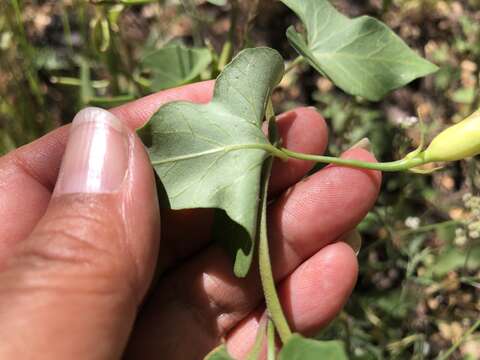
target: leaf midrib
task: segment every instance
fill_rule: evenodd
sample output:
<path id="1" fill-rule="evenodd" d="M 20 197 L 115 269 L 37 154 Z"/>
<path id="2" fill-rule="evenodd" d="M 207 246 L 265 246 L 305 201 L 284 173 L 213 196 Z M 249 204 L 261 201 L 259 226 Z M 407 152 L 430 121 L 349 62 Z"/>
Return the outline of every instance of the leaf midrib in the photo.
<path id="1" fill-rule="evenodd" d="M 319 57 L 332 59 L 337 58 L 348 58 L 360 60 L 368 60 L 374 62 L 382 62 L 396 64 L 410 65 L 415 62 L 403 61 L 395 59 L 391 59 L 380 57 L 367 57 L 361 56 L 346 52 L 321 52 L 316 49 L 315 54 Z"/>
<path id="2" fill-rule="evenodd" d="M 184 155 L 172 157 L 160 160 L 150 161 L 153 166 L 165 164 L 172 162 L 189 160 L 200 157 L 214 154 L 223 152 L 227 152 L 250 149 L 255 150 L 263 150 L 267 152 L 271 152 L 276 150 L 273 145 L 269 144 L 237 144 L 233 145 L 230 145 L 219 148 L 210 149 L 205 151 Z"/>

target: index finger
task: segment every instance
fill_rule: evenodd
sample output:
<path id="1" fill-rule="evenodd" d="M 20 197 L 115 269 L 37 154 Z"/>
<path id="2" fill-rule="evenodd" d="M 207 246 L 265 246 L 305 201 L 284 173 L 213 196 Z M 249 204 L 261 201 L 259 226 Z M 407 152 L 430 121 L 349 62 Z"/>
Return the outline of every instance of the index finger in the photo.
<path id="1" fill-rule="evenodd" d="M 109 110 L 129 126 L 135 129 L 143 126 L 148 119 L 156 112 L 160 106 L 168 102 L 181 100 L 185 100 L 197 103 L 207 103 L 212 98 L 214 85 L 214 80 L 197 83 L 159 92 Z"/>
<path id="2" fill-rule="evenodd" d="M 0 262 L 9 255 L 15 244 L 27 236 L 44 213 L 50 200 L 50 196 L 56 182 L 60 165 L 68 138 L 68 132 L 69 124 L 53 131 L 39 139 L 14 151 L 0 158 L 0 216 L 3 220 L 0 224 Z M 132 128 L 143 125 L 154 112 L 164 103 L 176 100 L 186 100 L 196 102 L 208 102 L 212 95 L 214 83 L 213 81 L 207 81 L 161 92 L 118 107 L 111 110 L 116 116 Z"/>
<path id="3" fill-rule="evenodd" d="M 60 163 L 64 150 L 68 136 L 67 125 L 55 130 L 35 141 L 16 150 L 0 159 L 0 166 L 4 169 L 9 166 L 20 167 L 21 172 L 30 174 L 34 179 L 44 185 L 50 190 L 52 190 L 56 180 Z M 214 81 L 199 82 L 201 83 L 192 84 L 156 93 L 109 110 L 118 118 L 132 128 L 136 128 L 141 127 L 160 106 L 170 101 L 183 100 L 202 103 L 209 101 L 213 93 Z"/>

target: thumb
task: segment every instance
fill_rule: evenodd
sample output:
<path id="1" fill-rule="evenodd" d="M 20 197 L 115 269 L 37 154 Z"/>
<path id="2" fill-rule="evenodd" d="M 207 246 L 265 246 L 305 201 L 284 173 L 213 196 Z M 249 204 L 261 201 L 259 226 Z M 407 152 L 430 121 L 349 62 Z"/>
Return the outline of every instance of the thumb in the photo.
<path id="1" fill-rule="evenodd" d="M 151 281 L 158 248 L 159 230 L 159 214 L 152 170 L 143 146 L 137 136 L 109 112 L 98 108 L 87 108 L 80 112 L 73 121 L 57 184 L 47 211 L 32 233 L 21 245 L 0 276 L 0 358 L 71 359 L 111 359 L 120 357 L 135 318 L 137 308 Z"/>

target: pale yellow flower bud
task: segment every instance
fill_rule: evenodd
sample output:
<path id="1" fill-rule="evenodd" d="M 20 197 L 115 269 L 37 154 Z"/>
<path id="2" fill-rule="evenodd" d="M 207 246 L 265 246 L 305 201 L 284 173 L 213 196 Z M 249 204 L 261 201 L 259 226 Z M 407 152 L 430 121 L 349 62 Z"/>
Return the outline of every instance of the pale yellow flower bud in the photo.
<path id="1" fill-rule="evenodd" d="M 448 128 L 435 137 L 427 149 L 423 153 L 426 162 L 435 162 L 456 161 L 480 154 L 480 110 L 479 110 L 459 123 Z"/>

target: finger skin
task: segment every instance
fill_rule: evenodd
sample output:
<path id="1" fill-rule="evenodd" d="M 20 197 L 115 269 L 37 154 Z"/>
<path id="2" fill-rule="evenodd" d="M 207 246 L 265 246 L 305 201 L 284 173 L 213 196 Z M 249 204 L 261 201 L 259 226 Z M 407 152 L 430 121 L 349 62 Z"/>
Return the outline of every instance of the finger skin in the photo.
<path id="1" fill-rule="evenodd" d="M 69 124 L 51 132 L 43 137 L 0 158 L 0 218 L 5 219 L 0 225 L 0 269 L 16 244 L 21 240 L 28 236 L 47 208 L 50 197 L 57 178 L 60 165 L 69 133 Z M 187 100 L 199 102 L 207 102 L 212 95 L 214 82 L 208 81 L 157 93 L 111 110 L 116 116 L 131 128 L 139 127 L 164 103 L 176 100 Z"/>
<path id="2" fill-rule="evenodd" d="M 325 247 L 301 265 L 279 285 L 278 290 L 284 311 L 292 331 L 301 333 L 308 336 L 314 336 L 316 332 L 327 325 L 342 308 L 350 295 L 355 285 L 358 272 L 358 266 L 356 257 L 353 251 L 346 243 L 338 242 Z M 246 318 L 227 335 L 227 345 L 229 353 L 236 359 L 244 359 L 253 345 L 260 320 L 265 314 L 265 308 L 263 304 Z"/>
<path id="3" fill-rule="evenodd" d="M 294 151 L 312 154 L 323 154 L 328 143 L 328 129 L 324 119 L 315 108 L 309 107 L 301 107 L 280 115 L 277 120 L 277 124 L 280 136 L 282 140 L 282 146 Z M 286 161 L 278 160 L 274 162 L 269 189 L 270 195 L 275 195 L 283 191 L 298 181 L 310 171 L 314 165 L 314 163 L 307 161 L 292 159 Z"/>
<path id="4" fill-rule="evenodd" d="M 208 351 L 214 343 L 227 333 L 259 305 L 263 297 L 256 266 L 254 266 L 246 279 L 238 279 L 233 274 L 231 260 L 219 246 L 212 246 L 172 273 L 161 282 L 141 315 L 129 346 L 131 355 L 139 353 L 144 359 L 153 358 L 158 351 L 169 351 L 164 354 L 173 358 L 188 359 Z M 377 172 L 333 166 L 321 171 L 292 187 L 269 208 L 269 233 L 274 275 L 277 281 L 281 281 L 290 274 L 307 259 L 356 225 L 366 214 L 375 201 L 380 185 L 380 176 Z M 171 340 L 179 336 L 188 336 L 198 340 L 195 347 L 179 350 L 175 347 L 169 348 Z M 345 157 L 374 161 L 373 156 L 360 148 L 346 153 Z M 346 300 L 344 296 L 331 305 L 332 312 Z M 178 317 L 184 319 L 181 323 L 173 325 L 171 321 Z M 291 211 L 289 221 L 285 221 L 285 211 Z M 171 335 L 162 337 L 165 332 Z M 303 217 L 293 221 L 296 216 Z M 200 332 L 202 337 L 195 337 Z M 333 219 L 334 215 L 341 219 Z"/>
<path id="5" fill-rule="evenodd" d="M 53 197 L 45 213 L 26 240 L 21 242 L 7 261 L 0 275 L 0 357 L 4 359 L 68 359 L 108 359 L 120 358 L 132 327 L 138 307 L 150 284 L 158 252 L 159 212 L 153 174 L 148 157 L 140 140 L 134 133 L 129 134 L 129 152 L 128 170 L 120 188 L 112 193 L 70 193 Z"/>
<path id="6" fill-rule="evenodd" d="M 215 81 L 211 80 L 183 86 L 159 92 L 109 110 L 116 116 L 127 124 L 133 129 L 137 129 L 144 125 L 153 114 L 157 111 L 160 106 L 169 102 L 183 100 L 190 101 L 196 103 L 206 103 L 210 101 L 213 95 Z"/>
<path id="7" fill-rule="evenodd" d="M 284 270 L 290 268 L 289 264 L 298 264 L 315 253 L 321 248 L 355 227 L 374 205 L 380 189 L 381 181 L 381 174 L 377 171 L 371 171 L 330 165 L 289 189 L 273 206 L 269 221 L 274 224 L 280 224 L 270 226 L 270 236 L 277 240 L 271 251 L 272 265 L 275 271 L 282 278 L 289 273 Z M 362 149 L 356 149 L 345 152 L 341 157 L 371 162 L 376 161 L 372 154 Z"/>
<path id="8" fill-rule="evenodd" d="M 11 250 L 17 242 L 29 235 L 33 228 L 47 208 L 63 154 L 67 133 L 66 128 L 62 128 L 50 134 L 5 156 L 0 158 L 0 216 L 4 221 L 0 221 L 0 271 Z"/>

